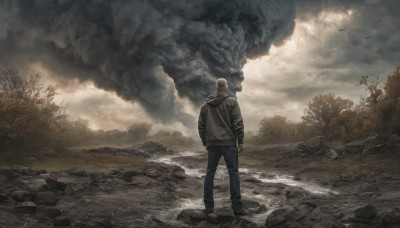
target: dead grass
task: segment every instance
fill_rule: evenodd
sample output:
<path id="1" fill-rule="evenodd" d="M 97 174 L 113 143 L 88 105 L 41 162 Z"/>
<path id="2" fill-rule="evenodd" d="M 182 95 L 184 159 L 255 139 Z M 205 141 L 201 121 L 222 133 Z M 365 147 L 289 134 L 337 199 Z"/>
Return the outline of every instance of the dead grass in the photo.
<path id="1" fill-rule="evenodd" d="M 35 169 L 45 169 L 49 171 L 55 171 L 65 169 L 80 169 L 89 170 L 111 168 L 121 168 L 130 169 L 143 166 L 146 162 L 144 158 L 133 156 L 127 156 L 106 154 L 102 154 L 88 153 L 78 149 L 73 149 L 60 153 L 56 153 L 50 156 L 46 156 L 42 158 L 31 163 L 23 162 L 11 162 L 4 160 L 0 160 L 0 166 L 20 165 L 28 167 Z"/>
<path id="2" fill-rule="evenodd" d="M 388 152 L 376 154 L 361 155 L 357 155 L 353 157 L 335 160 L 328 160 L 327 158 L 320 156 L 309 157 L 291 156 L 287 154 L 288 150 L 285 151 L 284 147 L 280 146 L 274 147 L 270 147 L 257 150 L 249 151 L 240 155 L 240 163 L 247 165 L 283 169 L 289 170 L 293 172 L 311 171 L 316 172 L 322 172 L 342 174 L 363 172 L 372 173 L 400 173 L 400 154 L 395 152 Z"/>

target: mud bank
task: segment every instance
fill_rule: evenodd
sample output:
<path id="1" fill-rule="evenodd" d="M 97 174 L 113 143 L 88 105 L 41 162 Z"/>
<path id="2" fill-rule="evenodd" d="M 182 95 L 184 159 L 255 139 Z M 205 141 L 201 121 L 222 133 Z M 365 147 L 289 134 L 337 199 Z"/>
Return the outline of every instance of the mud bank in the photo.
<path id="1" fill-rule="evenodd" d="M 168 153 L 154 153 L 148 149 L 139 153 L 146 154 L 148 161 L 140 167 L 133 167 L 129 169 L 77 170 L 72 169 L 49 172 L 45 170 L 35 170 L 17 166 L 0 169 L 0 227 L 159 227 L 379 227 L 398 227 L 400 223 L 400 215 L 398 191 L 400 184 L 400 176 L 393 174 L 374 174 L 362 172 L 346 175 L 308 171 L 293 173 L 264 166 L 241 165 L 240 169 L 241 187 L 243 202 L 252 212 L 247 216 L 235 217 L 230 209 L 229 178 L 222 159 L 215 180 L 215 212 L 207 215 L 203 212 L 202 193 L 206 162 L 206 153 L 201 151 L 168 151 Z"/>

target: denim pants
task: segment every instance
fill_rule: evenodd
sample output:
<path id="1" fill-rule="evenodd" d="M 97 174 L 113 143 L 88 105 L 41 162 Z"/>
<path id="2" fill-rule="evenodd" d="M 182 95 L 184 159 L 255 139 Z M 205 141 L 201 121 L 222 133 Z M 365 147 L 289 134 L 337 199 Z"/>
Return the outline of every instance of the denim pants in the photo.
<path id="1" fill-rule="evenodd" d="M 208 147 L 208 160 L 207 171 L 204 186 L 204 202 L 207 207 L 214 207 L 213 189 L 214 185 L 214 178 L 217 167 L 221 156 L 223 156 L 228 170 L 230 181 L 230 192 L 232 204 L 233 207 L 239 208 L 242 206 L 240 190 L 240 184 L 238 170 L 238 150 L 236 146 L 222 146 L 212 145 Z"/>

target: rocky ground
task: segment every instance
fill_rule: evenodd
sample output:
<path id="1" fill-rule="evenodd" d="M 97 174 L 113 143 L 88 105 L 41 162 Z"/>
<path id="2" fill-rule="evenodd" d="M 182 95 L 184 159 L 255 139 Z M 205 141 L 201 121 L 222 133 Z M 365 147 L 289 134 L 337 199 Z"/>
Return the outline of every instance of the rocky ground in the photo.
<path id="1" fill-rule="evenodd" d="M 126 169 L 82 170 L 73 169 L 50 172 L 17 166 L 2 168 L 0 172 L 0 227 L 59 227 L 63 226 L 80 227 L 301 227 L 400 227 L 400 199 L 399 194 L 400 174 L 386 172 L 372 173 L 364 171 L 350 174 L 343 174 L 306 169 L 294 172 L 280 168 L 246 164 L 241 164 L 240 174 L 243 203 L 250 209 L 251 214 L 247 216 L 235 217 L 230 209 L 229 194 L 229 179 L 222 160 L 216 176 L 214 193 L 216 209 L 214 213 L 207 215 L 203 212 L 202 192 L 206 160 L 205 152 L 197 151 L 170 151 L 160 145 L 150 143 L 145 146 L 130 148 L 133 152 L 122 150 L 113 150 L 128 156 L 143 156 L 149 159 L 143 166 Z M 108 150 L 103 148 L 89 153 L 105 152 Z"/>

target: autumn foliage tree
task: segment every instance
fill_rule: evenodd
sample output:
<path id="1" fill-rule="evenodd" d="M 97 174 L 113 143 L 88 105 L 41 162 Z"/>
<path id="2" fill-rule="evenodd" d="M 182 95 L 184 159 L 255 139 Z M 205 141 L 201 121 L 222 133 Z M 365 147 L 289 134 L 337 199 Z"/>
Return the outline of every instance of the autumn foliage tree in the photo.
<path id="1" fill-rule="evenodd" d="M 388 76 L 386 83 L 384 87 L 385 93 L 385 98 L 383 99 L 387 100 L 387 105 L 390 106 L 385 108 L 385 111 L 387 111 L 386 117 L 387 117 L 389 121 L 388 125 L 392 127 L 391 128 L 387 130 L 391 133 L 395 133 L 400 134 L 400 66 L 397 66 L 396 70 L 392 74 Z"/>
<path id="2" fill-rule="evenodd" d="M 360 80 L 360 84 L 365 86 L 369 94 L 365 99 L 364 105 L 368 113 L 366 121 L 370 122 L 374 130 L 382 135 L 386 136 L 393 133 L 400 134 L 400 67 L 399 65 L 392 74 L 388 76 L 383 88 L 379 88 L 381 81 L 375 80 L 370 80 L 367 76 L 363 76 Z"/>
<path id="3" fill-rule="evenodd" d="M 269 141 L 279 141 L 283 139 L 288 137 L 288 136 L 291 132 L 291 125 L 288 121 L 286 117 L 278 115 L 276 115 L 272 117 L 266 117 L 264 118 L 260 121 L 259 136 Z"/>
<path id="4" fill-rule="evenodd" d="M 128 132 L 132 137 L 134 141 L 141 141 L 147 138 L 148 138 L 150 132 L 152 128 L 152 124 L 145 122 L 135 122 L 128 127 Z"/>
<path id="5" fill-rule="evenodd" d="M 350 111 L 354 104 L 352 100 L 341 98 L 340 96 L 336 97 L 333 93 L 327 93 L 329 94 L 319 95 L 315 96 L 307 105 L 304 111 L 302 118 L 305 123 L 315 127 L 321 131 L 324 136 L 328 136 L 329 131 L 333 128 L 332 123 L 333 120 L 338 117 L 346 111 Z"/>
<path id="6" fill-rule="evenodd" d="M 38 148 L 45 144 L 50 140 L 52 132 L 56 124 L 61 109 L 62 108 L 53 101 L 56 94 L 55 88 L 51 86 L 45 86 L 38 74 L 29 74 L 25 75 L 21 74 L 15 69 L 3 69 L 0 73 L 0 145 L 3 154 L 9 152 L 14 155 L 21 155 L 26 151 Z"/>

